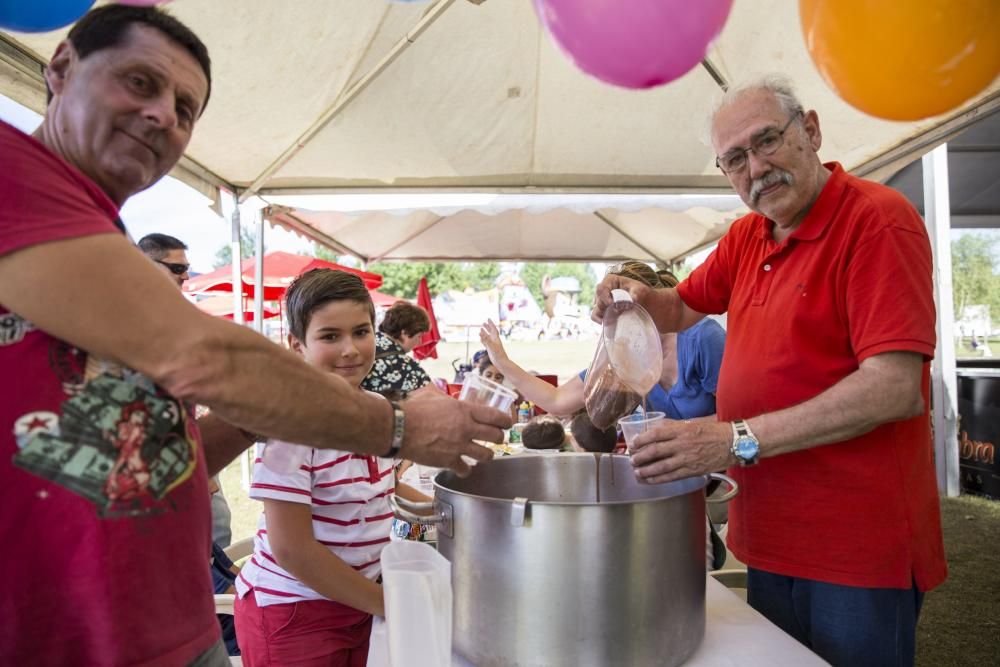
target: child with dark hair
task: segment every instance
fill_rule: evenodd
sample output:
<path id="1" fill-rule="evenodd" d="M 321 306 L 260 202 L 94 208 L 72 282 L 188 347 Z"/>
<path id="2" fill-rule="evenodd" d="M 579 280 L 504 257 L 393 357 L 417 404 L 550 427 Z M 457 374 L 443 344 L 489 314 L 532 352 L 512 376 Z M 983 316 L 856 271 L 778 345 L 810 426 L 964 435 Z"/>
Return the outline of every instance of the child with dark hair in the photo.
<path id="1" fill-rule="evenodd" d="M 584 450 L 590 452 L 611 453 L 615 450 L 617 442 L 617 429 L 615 425 L 605 429 L 599 429 L 594 425 L 586 411 L 581 411 L 572 418 L 570 425 L 570 431 L 577 445 Z"/>
<path id="2" fill-rule="evenodd" d="M 366 664 L 372 615 L 384 615 L 383 593 L 379 583 L 381 550 L 389 541 L 393 515 L 386 498 L 393 493 L 417 502 L 430 499 L 404 484 L 395 485 L 392 460 L 325 449 L 311 449 L 305 463 L 291 473 L 276 473 L 262 464 L 259 449 L 249 496 L 265 504 L 255 539 L 254 553 L 237 578 L 236 629 L 244 665 L 317 664 L 360 667 Z M 359 387 L 371 368 L 375 358 L 374 307 L 361 278 L 345 272 L 319 269 L 305 273 L 293 282 L 286 295 L 291 348 L 313 366 L 338 375 Z"/>

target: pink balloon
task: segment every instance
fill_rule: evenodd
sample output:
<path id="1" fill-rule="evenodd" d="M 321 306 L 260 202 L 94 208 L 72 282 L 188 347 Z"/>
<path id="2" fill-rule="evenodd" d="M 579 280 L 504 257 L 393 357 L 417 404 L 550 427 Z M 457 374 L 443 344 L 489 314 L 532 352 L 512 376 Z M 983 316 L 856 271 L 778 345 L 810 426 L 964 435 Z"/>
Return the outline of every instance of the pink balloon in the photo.
<path id="1" fill-rule="evenodd" d="M 679 78 L 694 67 L 704 58 L 711 43 L 721 31 L 731 10 L 732 0 L 535 0 L 536 11 L 546 29 L 579 68 L 601 80 L 619 86 L 636 89 L 651 88 Z"/>

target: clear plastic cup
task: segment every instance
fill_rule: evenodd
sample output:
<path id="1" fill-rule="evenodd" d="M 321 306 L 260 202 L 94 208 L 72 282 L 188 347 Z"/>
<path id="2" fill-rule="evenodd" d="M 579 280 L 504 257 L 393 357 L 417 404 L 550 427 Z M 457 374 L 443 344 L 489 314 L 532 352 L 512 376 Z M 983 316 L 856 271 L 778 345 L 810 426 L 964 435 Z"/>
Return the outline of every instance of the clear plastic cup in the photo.
<path id="1" fill-rule="evenodd" d="M 517 397 L 515 392 L 499 384 L 478 375 L 473 374 L 466 376 L 459 396 L 460 400 L 466 401 L 489 406 L 509 413 Z"/>
<path id="2" fill-rule="evenodd" d="M 649 412 L 643 413 L 634 413 L 623 418 L 618 421 L 623 433 L 628 452 L 631 454 L 633 447 L 633 440 L 638 434 L 650 429 L 656 423 L 665 418 L 665 413 L 661 412 Z"/>

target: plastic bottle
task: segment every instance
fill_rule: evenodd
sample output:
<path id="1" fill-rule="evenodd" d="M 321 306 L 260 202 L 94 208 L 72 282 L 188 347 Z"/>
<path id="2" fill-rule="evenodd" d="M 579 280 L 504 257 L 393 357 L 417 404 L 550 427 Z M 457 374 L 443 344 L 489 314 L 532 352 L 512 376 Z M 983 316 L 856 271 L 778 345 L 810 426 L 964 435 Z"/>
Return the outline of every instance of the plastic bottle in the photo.
<path id="1" fill-rule="evenodd" d="M 287 474 L 297 471 L 309 456 L 310 448 L 303 446 L 276 440 L 269 440 L 264 444 L 261 456 L 263 464 L 275 473 Z"/>
<path id="2" fill-rule="evenodd" d="M 531 416 L 531 403 L 525 401 L 520 404 L 518 411 L 517 419 L 518 423 L 526 423 L 530 420 Z"/>

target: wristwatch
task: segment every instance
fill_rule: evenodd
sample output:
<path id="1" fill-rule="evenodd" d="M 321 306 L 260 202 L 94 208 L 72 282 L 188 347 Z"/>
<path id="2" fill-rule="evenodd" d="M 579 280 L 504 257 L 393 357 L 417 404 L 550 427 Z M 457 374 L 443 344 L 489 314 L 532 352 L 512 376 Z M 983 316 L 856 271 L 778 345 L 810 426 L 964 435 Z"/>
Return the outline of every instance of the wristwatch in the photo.
<path id="1" fill-rule="evenodd" d="M 758 461 L 759 451 L 759 442 L 750 429 L 748 424 L 742 420 L 732 421 L 733 439 L 731 450 L 741 466 L 755 465 Z"/>
<path id="2" fill-rule="evenodd" d="M 405 424 L 405 414 L 397 401 L 387 399 L 392 407 L 393 413 L 393 435 L 389 451 L 381 456 L 383 458 L 395 458 L 398 454 L 403 443 Z"/>

